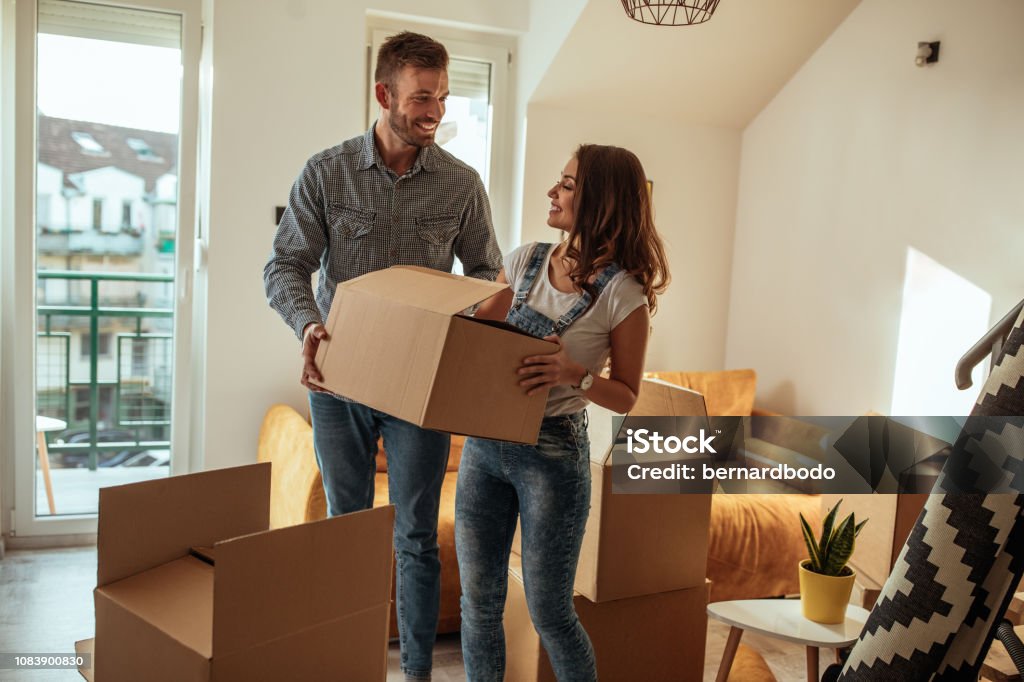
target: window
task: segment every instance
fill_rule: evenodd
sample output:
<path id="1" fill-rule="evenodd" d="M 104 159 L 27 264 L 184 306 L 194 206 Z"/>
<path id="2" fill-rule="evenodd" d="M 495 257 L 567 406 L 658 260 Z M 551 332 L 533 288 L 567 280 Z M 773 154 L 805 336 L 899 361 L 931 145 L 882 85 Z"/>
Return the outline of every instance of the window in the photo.
<path id="1" fill-rule="evenodd" d="M 129 200 L 122 200 L 122 215 L 121 224 L 123 228 L 130 228 L 132 225 L 132 202 Z"/>
<path id="2" fill-rule="evenodd" d="M 110 357 L 111 353 L 111 334 L 106 332 L 101 332 L 98 336 L 98 355 L 101 357 Z M 90 356 L 91 344 L 91 334 L 88 332 L 83 332 L 81 336 L 80 356 L 83 360 L 87 360 Z"/>
<path id="3" fill-rule="evenodd" d="M 47 358 L 33 353 L 29 338 L 67 334 L 71 348 L 64 361 L 67 421 L 88 438 L 114 428 L 117 414 L 116 334 L 160 332 L 167 337 L 166 367 L 158 398 L 164 409 L 157 425 L 145 427 L 146 440 L 173 454 L 174 468 L 185 472 L 201 462 L 201 434 L 189 426 L 196 394 L 189 359 L 192 346 L 205 347 L 205 325 L 193 305 L 193 286 L 178 287 L 176 254 L 160 259 L 139 240 L 117 235 L 126 212 L 123 201 L 131 200 L 131 219 L 136 230 L 152 224 L 150 194 L 158 177 L 178 176 L 181 182 L 158 196 L 170 212 L 164 228 L 181 244 L 182 264 L 191 263 L 198 223 L 195 149 L 199 146 L 198 114 L 209 104 L 198 89 L 201 41 L 202 0 L 142 0 L 124 5 L 115 0 L 3 2 L 3 57 L 3 83 L 13 85 L 13 97 L 3 96 L 3 140 L 27 141 L 3 152 L 4 165 L 18 184 L 2 182 L 3 228 L 4 236 L 30 227 L 39 200 L 29 189 L 35 177 L 36 192 L 51 195 L 50 217 L 55 226 L 76 232 L 62 239 L 16 239 L 4 252 L 5 262 L 27 264 L 26 268 L 2 268 L 3 289 L 10 302 L 11 323 L 2 328 L 4 352 L 10 351 L 16 381 L 4 382 L 0 399 L 12 421 L 0 433 L 0 447 L 13 478 L 14 499 L 7 504 L 19 536 L 96 533 L 97 488 L 110 482 L 102 468 L 87 482 L 53 476 L 58 519 L 43 504 L 33 424 L 39 394 L 46 400 L 53 391 L 47 382 L 33 382 L 34 361 Z M 133 294 L 156 288 L 167 305 L 152 306 Z M 96 327 L 96 310 L 118 308 Z M 144 140 L 148 148 L 128 146 L 127 138 Z M 160 163 L 139 160 L 150 155 L 163 157 Z M 200 266 L 194 276 L 206 277 Z"/>
<path id="4" fill-rule="evenodd" d="M 152 150 L 147 142 L 139 138 L 127 138 L 126 143 L 136 154 L 138 159 L 146 161 L 160 162 L 164 160 Z"/>
<path id="5" fill-rule="evenodd" d="M 445 118 L 438 135 L 438 143 L 448 151 L 476 169 L 484 183 L 485 187 L 489 185 L 492 126 L 491 105 L 491 77 L 492 67 L 490 63 L 452 57 L 449 66 L 449 79 L 450 95 L 447 101 Z"/>
<path id="6" fill-rule="evenodd" d="M 97 142 L 91 134 L 77 131 L 73 131 L 71 135 L 74 140 L 79 146 L 84 153 L 95 155 L 109 155 L 102 145 Z"/>

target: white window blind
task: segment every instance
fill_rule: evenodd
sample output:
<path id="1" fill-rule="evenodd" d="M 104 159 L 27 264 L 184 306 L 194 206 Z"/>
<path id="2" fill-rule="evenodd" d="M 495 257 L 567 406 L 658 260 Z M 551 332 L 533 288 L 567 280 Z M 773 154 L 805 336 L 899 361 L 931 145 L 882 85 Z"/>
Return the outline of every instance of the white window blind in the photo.
<path id="1" fill-rule="evenodd" d="M 148 10 L 140 10 L 67 0 L 38 0 L 38 32 L 44 33 L 172 48 L 181 48 L 181 19 L 179 15 Z"/>
<path id="2" fill-rule="evenodd" d="M 451 58 L 448 71 L 450 95 L 489 102 L 490 98 L 491 64 L 484 62 L 475 61 L 459 58 Z"/>

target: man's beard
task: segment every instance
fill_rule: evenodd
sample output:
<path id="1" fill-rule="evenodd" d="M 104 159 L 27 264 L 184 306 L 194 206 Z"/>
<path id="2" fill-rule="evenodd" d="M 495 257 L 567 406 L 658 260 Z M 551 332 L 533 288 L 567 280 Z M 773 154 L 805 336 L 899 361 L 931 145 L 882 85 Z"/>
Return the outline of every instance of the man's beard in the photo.
<path id="1" fill-rule="evenodd" d="M 436 133 L 436 126 L 432 133 L 425 133 L 417 132 L 414 127 L 415 123 L 410 123 L 409 118 L 392 110 L 389 119 L 389 127 L 402 141 L 411 146 L 420 148 L 434 144 L 434 133 Z M 422 122 L 428 122 L 425 118 Z"/>

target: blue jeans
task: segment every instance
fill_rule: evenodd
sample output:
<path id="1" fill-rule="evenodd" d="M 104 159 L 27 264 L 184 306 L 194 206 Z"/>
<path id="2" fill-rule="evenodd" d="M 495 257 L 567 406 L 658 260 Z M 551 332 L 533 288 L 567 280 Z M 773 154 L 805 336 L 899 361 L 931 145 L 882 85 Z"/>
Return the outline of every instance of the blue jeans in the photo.
<path id="1" fill-rule="evenodd" d="M 589 443 L 583 411 L 572 416 L 544 418 L 537 446 L 471 438 L 466 441 L 460 462 L 456 503 L 456 546 L 461 579 L 462 647 L 467 679 L 471 682 L 502 681 L 505 670 L 503 611 L 507 593 L 508 563 L 517 517 L 521 520 L 523 576 L 528 610 L 559 682 L 596 681 L 596 666 L 592 645 L 577 616 L 573 603 L 573 585 L 590 503 Z"/>
<path id="2" fill-rule="evenodd" d="M 382 437 L 387 458 L 390 502 L 395 508 L 394 544 L 396 552 L 396 603 L 402 670 L 411 677 L 428 677 L 432 668 L 432 654 L 436 635 L 440 598 L 440 566 L 437 529 L 441 489 L 448 460 L 450 436 L 421 428 L 358 403 L 342 401 L 328 394 L 309 392 L 315 452 L 322 475 L 329 516 L 334 516 L 370 508 L 374 500 L 377 445 L 377 437 Z"/>

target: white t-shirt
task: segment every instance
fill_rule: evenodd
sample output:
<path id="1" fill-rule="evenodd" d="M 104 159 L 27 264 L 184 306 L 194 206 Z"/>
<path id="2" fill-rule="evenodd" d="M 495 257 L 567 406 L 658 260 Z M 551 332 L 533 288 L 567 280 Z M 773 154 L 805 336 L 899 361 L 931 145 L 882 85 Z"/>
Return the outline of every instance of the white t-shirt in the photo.
<path id="1" fill-rule="evenodd" d="M 576 362 L 586 367 L 595 377 L 602 370 L 610 354 L 610 332 L 638 307 L 648 305 L 642 286 L 634 277 L 625 272 L 618 272 L 609 282 L 589 310 L 573 322 L 563 334 L 561 340 L 569 356 Z M 538 273 L 526 302 L 531 308 L 553 320 L 568 312 L 579 299 L 579 294 L 559 291 L 551 283 L 548 275 L 550 255 L 555 251 L 551 247 Z M 589 402 L 579 390 L 566 385 L 560 385 L 551 389 L 545 411 L 546 416 L 570 414 L 584 408 Z M 505 274 L 513 292 L 517 291 L 529 265 L 536 242 L 519 247 L 504 257 Z"/>

